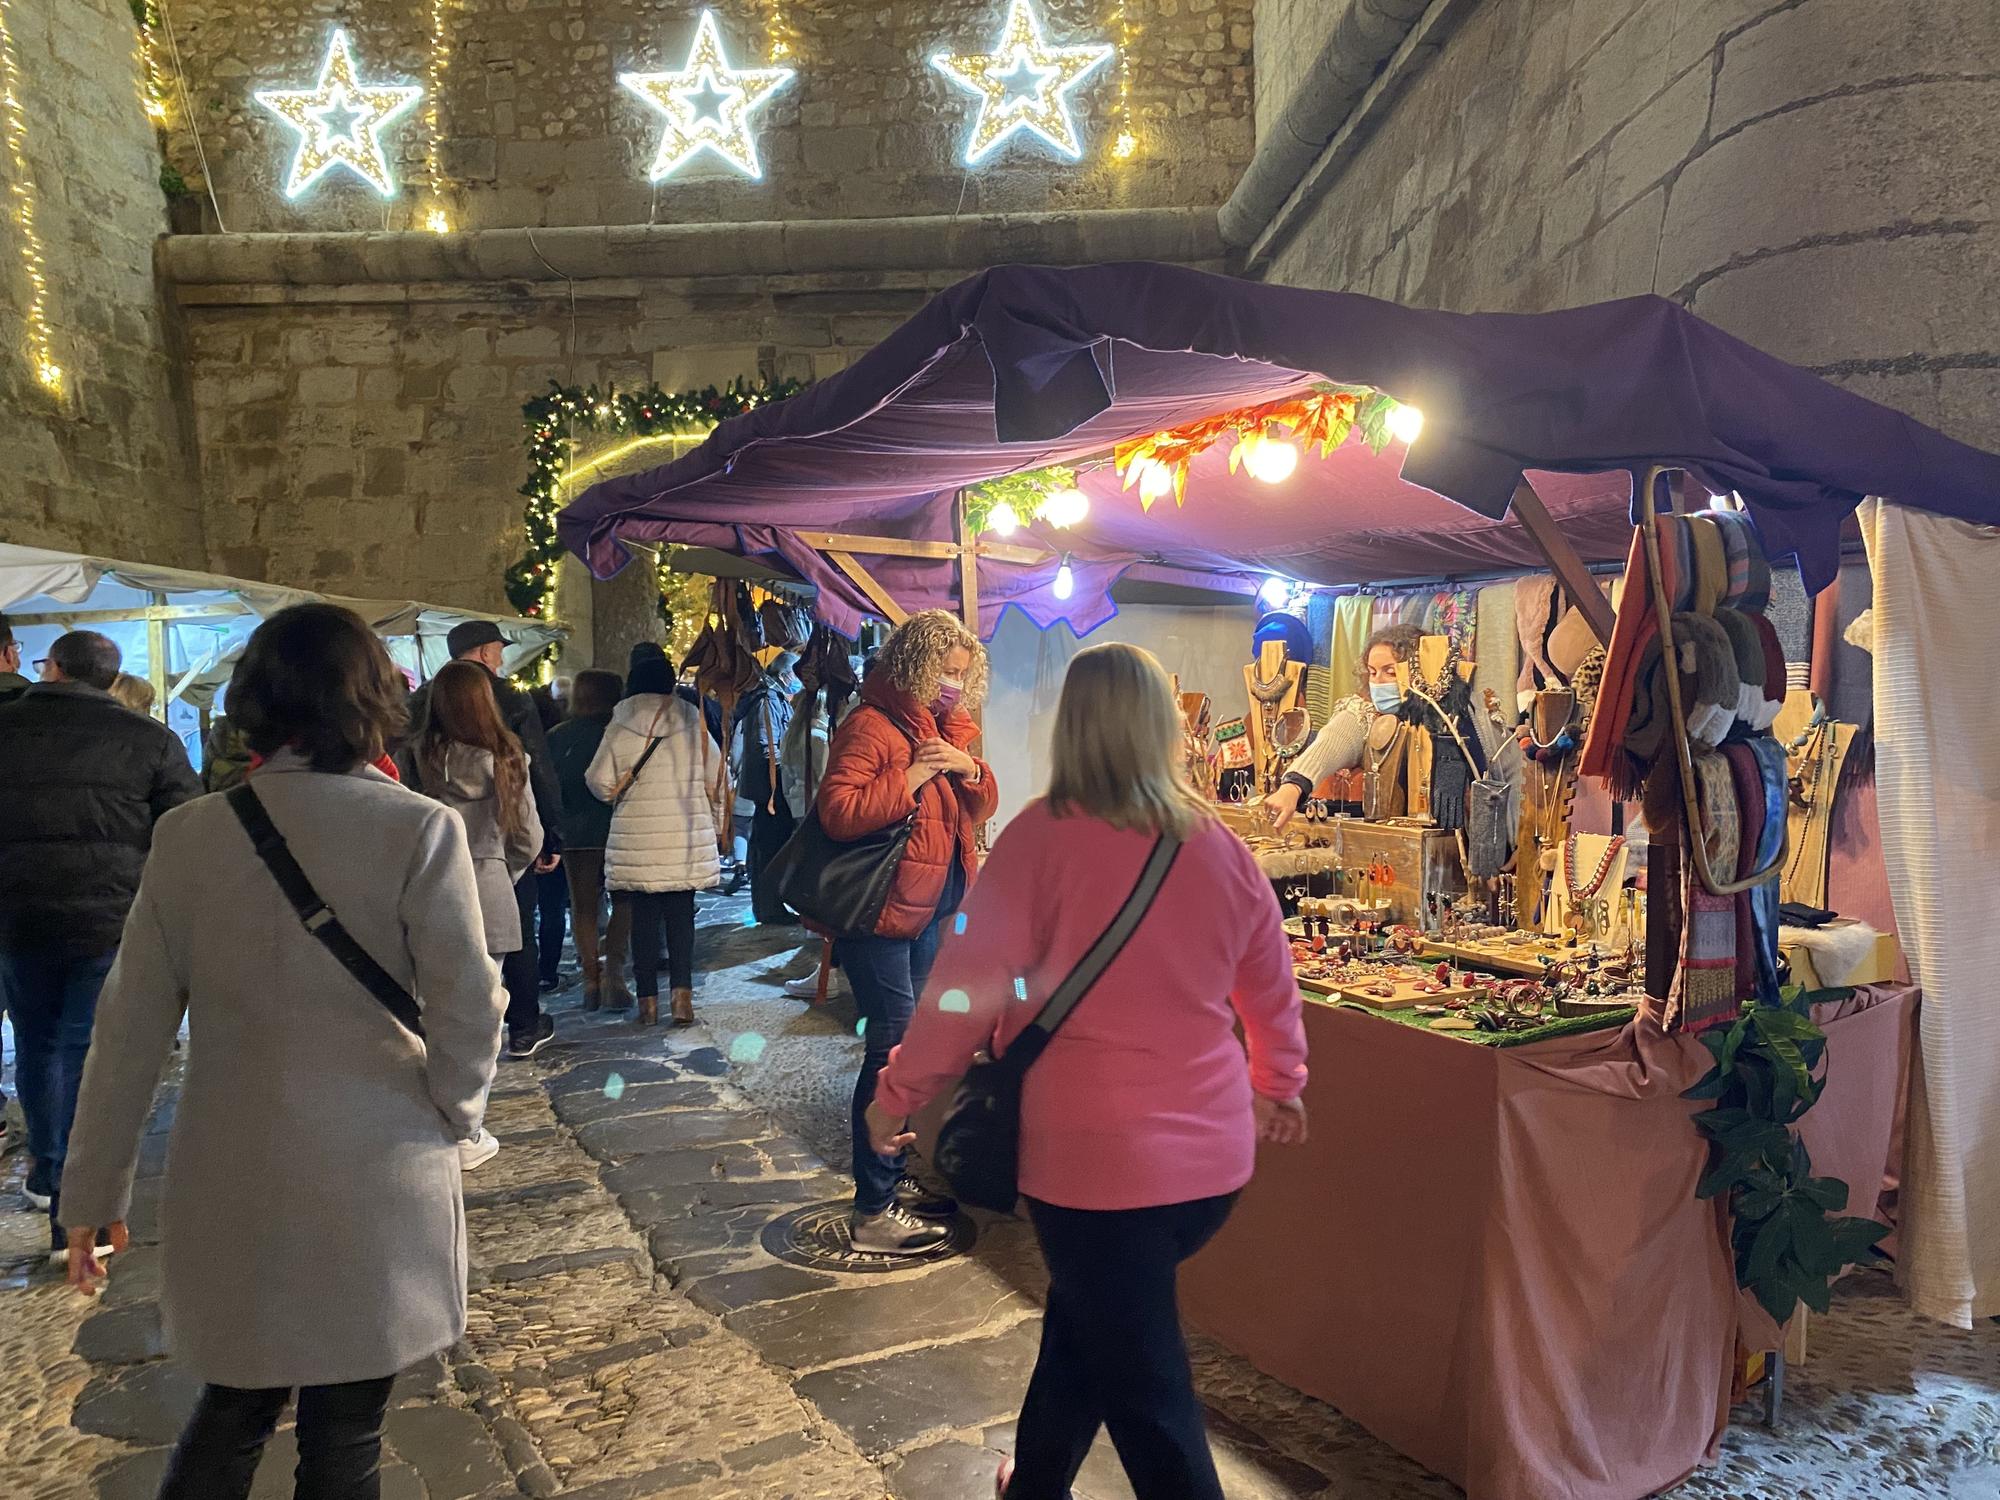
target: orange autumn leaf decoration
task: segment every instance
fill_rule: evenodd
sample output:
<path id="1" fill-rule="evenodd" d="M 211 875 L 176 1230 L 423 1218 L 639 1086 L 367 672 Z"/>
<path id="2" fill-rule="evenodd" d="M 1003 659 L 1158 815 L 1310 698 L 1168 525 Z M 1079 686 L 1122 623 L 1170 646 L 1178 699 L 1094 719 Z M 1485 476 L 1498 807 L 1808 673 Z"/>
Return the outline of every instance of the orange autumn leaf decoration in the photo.
<path id="1" fill-rule="evenodd" d="M 1270 435 L 1273 429 L 1283 429 L 1305 446 L 1316 448 L 1321 459 L 1330 456 L 1358 427 L 1371 448 L 1379 452 L 1386 441 L 1385 419 L 1396 404 L 1391 398 L 1367 388 L 1319 386 L 1307 394 L 1217 414 L 1173 429 L 1128 440 L 1114 448 L 1114 464 L 1129 490 L 1140 477 L 1147 462 L 1162 464 L 1172 475 L 1176 506 L 1183 504 L 1188 468 L 1196 457 L 1225 437 L 1236 437 L 1228 465 L 1234 474 L 1243 456 L 1242 440 L 1252 435 Z M 1149 510 L 1151 502 L 1141 490 L 1142 507 Z"/>

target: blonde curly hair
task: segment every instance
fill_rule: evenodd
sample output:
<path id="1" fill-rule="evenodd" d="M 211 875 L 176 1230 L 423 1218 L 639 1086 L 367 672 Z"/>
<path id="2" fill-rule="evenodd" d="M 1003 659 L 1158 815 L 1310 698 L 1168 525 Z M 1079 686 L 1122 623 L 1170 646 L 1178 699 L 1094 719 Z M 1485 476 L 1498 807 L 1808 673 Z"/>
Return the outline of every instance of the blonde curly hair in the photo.
<path id="1" fill-rule="evenodd" d="M 970 712 L 983 702 L 988 682 L 987 656 L 983 645 L 956 615 L 945 609 L 930 609 L 913 614 L 897 627 L 881 648 L 872 669 L 922 705 L 936 701 L 945 672 L 944 663 L 953 648 L 964 647 L 972 660 L 962 677 L 963 685 L 960 706 Z"/>

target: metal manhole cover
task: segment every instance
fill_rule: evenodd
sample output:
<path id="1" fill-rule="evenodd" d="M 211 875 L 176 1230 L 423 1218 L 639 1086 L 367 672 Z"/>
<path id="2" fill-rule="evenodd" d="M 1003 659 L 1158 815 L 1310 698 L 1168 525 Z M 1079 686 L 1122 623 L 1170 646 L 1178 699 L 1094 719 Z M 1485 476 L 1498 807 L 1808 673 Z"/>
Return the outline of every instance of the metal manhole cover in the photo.
<path id="1" fill-rule="evenodd" d="M 951 1219 L 949 1237 L 919 1255 L 895 1255 L 854 1249 L 849 1236 L 851 1202 L 844 1200 L 803 1207 L 768 1223 L 760 1236 L 763 1248 L 781 1261 L 808 1268 L 845 1273 L 885 1273 L 956 1257 L 969 1251 L 977 1240 L 977 1226 L 962 1212 Z"/>

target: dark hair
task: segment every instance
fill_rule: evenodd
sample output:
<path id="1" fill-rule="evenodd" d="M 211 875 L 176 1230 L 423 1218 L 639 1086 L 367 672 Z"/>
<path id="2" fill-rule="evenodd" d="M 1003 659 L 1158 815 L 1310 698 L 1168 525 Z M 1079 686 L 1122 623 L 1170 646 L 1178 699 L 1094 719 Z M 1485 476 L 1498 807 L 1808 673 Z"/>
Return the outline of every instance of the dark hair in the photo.
<path id="1" fill-rule="evenodd" d="M 1423 636 L 1423 631 L 1414 625 L 1399 623 L 1380 627 L 1369 636 L 1360 655 L 1357 668 L 1360 695 L 1365 698 L 1369 690 L 1369 659 L 1376 647 L 1389 647 L 1397 661 L 1410 661 L 1414 659 Z"/>
<path id="2" fill-rule="evenodd" d="M 431 682 L 427 722 L 418 740 L 417 758 L 427 784 L 443 786 L 447 780 L 446 762 L 452 744 L 460 744 L 487 752 L 492 757 L 499 818 L 504 831 L 515 836 L 525 832 L 524 790 L 527 782 L 527 759 L 520 741 L 504 723 L 493 689 L 491 675 L 478 663 L 462 660 L 448 663 Z"/>
<path id="3" fill-rule="evenodd" d="M 315 771 L 343 773 L 377 760 L 408 727 L 407 685 L 381 642 L 358 614 L 326 602 L 290 606 L 267 619 L 252 635 L 233 672 L 227 692 L 228 715 L 254 753 L 267 757 L 289 746 L 304 754 Z"/>
<path id="4" fill-rule="evenodd" d="M 14 644 L 14 635 L 10 623 L 5 615 L 0 615 L 0 650 L 6 649 Z"/>
<path id="5" fill-rule="evenodd" d="M 564 703 L 558 699 L 550 686 L 542 685 L 533 688 L 528 692 L 544 732 L 553 728 L 566 717 Z"/>
<path id="6" fill-rule="evenodd" d="M 628 698 L 644 694 L 673 695 L 676 685 L 675 673 L 663 654 L 656 656 L 638 656 L 636 652 L 624 689 L 624 697 Z"/>
<path id="7" fill-rule="evenodd" d="M 573 713 L 579 717 L 594 717 L 607 715 L 612 712 L 623 691 L 623 681 L 617 673 L 608 670 L 588 669 L 578 673 L 572 685 L 571 702 Z"/>
<path id="8" fill-rule="evenodd" d="M 112 640 L 99 632 L 79 630 L 65 633 L 50 647 L 49 656 L 66 679 L 108 691 L 119 674 L 122 662 L 121 652 Z"/>

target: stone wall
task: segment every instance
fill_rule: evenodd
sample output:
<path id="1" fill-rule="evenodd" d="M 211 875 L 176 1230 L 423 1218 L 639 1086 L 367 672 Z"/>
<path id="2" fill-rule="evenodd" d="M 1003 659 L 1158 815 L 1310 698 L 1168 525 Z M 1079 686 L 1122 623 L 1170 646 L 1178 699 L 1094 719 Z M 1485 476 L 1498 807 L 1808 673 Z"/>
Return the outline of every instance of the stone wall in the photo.
<path id="1" fill-rule="evenodd" d="M 166 225 L 154 131 L 140 108 L 135 28 L 127 0 L 11 0 L 6 8 L 26 119 L 25 151 L 46 278 L 46 310 L 54 361 L 64 371 L 59 394 L 38 382 L 23 324 L 31 293 L 14 206 L 14 163 L 0 150 L 0 450 L 7 466 L 0 484 L 0 542 L 89 550 L 123 559 L 200 568 L 205 562 L 183 410 L 174 397 L 174 344 L 153 277 L 152 240 Z"/>
<path id="2" fill-rule="evenodd" d="M 943 287 L 993 262 L 1150 258 L 1213 266 L 1220 253 L 1212 214 L 1147 212 L 1026 221 L 966 221 L 949 237 L 921 220 L 824 227 L 816 238 L 788 237 L 779 226 L 748 227 L 725 237 L 690 229 L 550 231 L 536 243 L 571 279 L 481 274 L 480 265 L 518 265 L 519 234 L 171 238 L 160 255 L 185 317 L 211 557 L 221 571 L 314 589 L 506 610 L 502 570 L 518 553 L 526 462 L 521 404 L 550 383 L 660 384 L 671 392 L 744 378 L 824 379 L 870 347 Z M 607 605 L 627 632 L 631 600 Z M 613 444 L 580 442 L 579 460 Z M 673 265 L 688 275 L 646 274 Z"/>
<path id="3" fill-rule="evenodd" d="M 1736 334 L 1970 441 L 2000 448 L 2000 77 L 2000 9 L 1989 0 L 1932 0 L 1905 13 L 1865 0 L 1475 0 L 1370 127 L 1370 133 L 1271 257 L 1263 274 L 1286 283 L 1343 288 L 1458 310 L 1540 310 L 1650 291 L 1674 298 Z M 1258 51 L 1309 53 L 1323 42 L 1322 10 L 1285 0 L 1259 0 Z"/>
<path id="4" fill-rule="evenodd" d="M 1006 7 L 998 0 L 937 0 L 923 5 L 837 0 L 718 0 L 714 7 L 733 66 L 757 66 L 768 52 L 772 16 L 782 16 L 797 77 L 753 117 L 765 176 L 758 182 L 695 164 L 655 189 L 645 175 L 660 137 L 658 116 L 616 82 L 618 72 L 680 69 L 689 53 L 697 8 L 676 0 L 376 0 L 277 6 L 266 0 L 174 0 L 171 11 L 201 142 L 224 226 L 231 231 L 412 228 L 441 200 L 455 227 L 704 222 L 1214 204 L 1226 196 L 1251 151 L 1251 0 L 1121 0 L 1135 37 L 1125 59 L 1138 151 L 1125 162 L 1112 159 L 1121 76 L 1114 60 L 1075 89 L 1086 155 L 1074 164 L 1018 137 L 971 173 L 960 164 L 977 101 L 927 64 L 934 51 L 984 51 L 995 45 Z M 443 179 L 434 195 L 426 173 L 431 132 L 424 102 L 388 129 L 404 194 L 386 204 L 354 179 L 328 179 L 294 204 L 278 194 L 294 136 L 250 98 L 256 88 L 311 85 L 335 23 L 349 27 L 363 80 L 424 83 L 430 77 L 434 12 L 444 24 L 435 130 Z M 1052 43 L 1114 41 L 1117 0 L 1036 0 Z M 174 162 L 198 188 L 204 173 L 186 112 L 176 113 Z"/>

